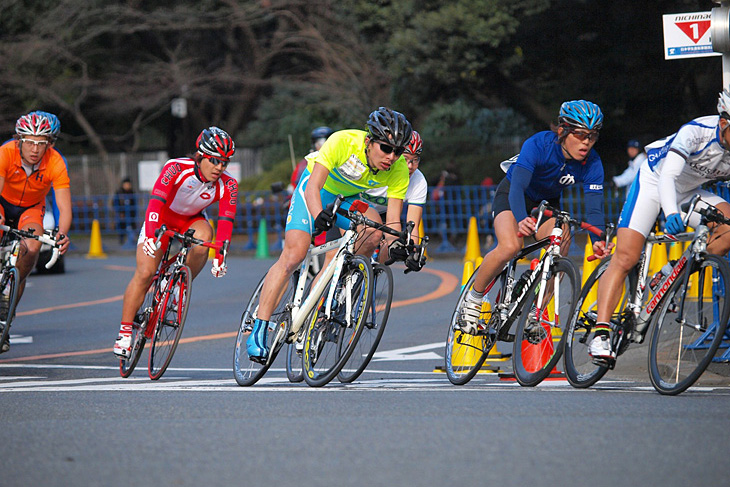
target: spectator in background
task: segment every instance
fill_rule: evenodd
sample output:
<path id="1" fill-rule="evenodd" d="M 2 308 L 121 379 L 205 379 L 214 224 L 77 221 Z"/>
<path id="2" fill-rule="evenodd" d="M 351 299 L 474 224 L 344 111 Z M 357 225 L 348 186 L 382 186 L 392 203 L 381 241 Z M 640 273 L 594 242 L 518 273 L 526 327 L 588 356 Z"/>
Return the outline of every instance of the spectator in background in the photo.
<path id="1" fill-rule="evenodd" d="M 326 126 L 322 126 L 314 129 L 311 134 L 311 147 L 309 153 L 311 153 L 319 150 L 327 139 L 333 132 L 331 128 Z M 291 178 L 289 193 L 292 193 L 294 188 L 296 187 L 302 174 L 306 168 L 308 161 L 304 157 L 296 166 Z"/>
<path id="2" fill-rule="evenodd" d="M 120 245 L 124 243 L 128 234 L 132 234 L 136 233 L 137 199 L 136 194 L 133 190 L 130 178 L 127 177 L 122 180 L 121 185 L 114 196 L 113 205 L 117 221 L 117 228 L 119 236 Z"/>
<path id="3" fill-rule="evenodd" d="M 628 140 L 627 147 L 627 153 L 629 157 L 628 166 L 623 173 L 612 178 L 613 185 L 618 188 L 622 188 L 632 184 L 637 174 L 642 162 L 647 158 L 646 154 L 637 139 Z"/>

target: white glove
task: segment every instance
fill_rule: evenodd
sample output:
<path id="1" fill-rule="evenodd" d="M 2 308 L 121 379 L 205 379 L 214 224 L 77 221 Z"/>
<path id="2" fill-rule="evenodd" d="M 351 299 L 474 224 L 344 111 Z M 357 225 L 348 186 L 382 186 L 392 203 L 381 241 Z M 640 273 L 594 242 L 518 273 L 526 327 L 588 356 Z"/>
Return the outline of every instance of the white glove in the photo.
<path id="1" fill-rule="evenodd" d="M 160 248 L 160 243 L 156 242 L 156 238 L 145 238 L 143 245 L 143 252 L 150 257 L 154 257 L 156 251 Z"/>
<path id="2" fill-rule="evenodd" d="M 226 274 L 227 270 L 227 266 L 225 262 L 216 257 L 213 261 L 212 265 L 211 270 L 212 275 L 217 278 L 222 277 Z"/>

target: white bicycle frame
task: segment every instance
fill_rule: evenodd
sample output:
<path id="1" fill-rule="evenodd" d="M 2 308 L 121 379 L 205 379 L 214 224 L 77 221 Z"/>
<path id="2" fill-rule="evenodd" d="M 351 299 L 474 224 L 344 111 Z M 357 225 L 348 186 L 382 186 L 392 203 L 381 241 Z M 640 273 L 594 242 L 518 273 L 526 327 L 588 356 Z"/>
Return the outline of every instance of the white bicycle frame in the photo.
<path id="1" fill-rule="evenodd" d="M 354 243 L 358 233 L 352 228 L 346 231 L 343 237 L 316 247 L 311 244 L 307 255 L 301 265 L 294 297 L 291 303 L 291 310 L 292 322 L 291 333 L 296 335 L 299 331 L 305 320 L 323 293 L 326 285 L 330 283 L 325 311 L 325 317 L 331 318 L 331 306 L 338 281 L 341 274 L 345 252 L 354 253 Z M 302 303 L 309 268 L 313 257 L 326 253 L 336 248 L 338 249 L 337 254 L 320 274 L 317 282 L 307 298 Z M 351 300 L 346 301 L 347 311 L 346 315 L 348 322 L 351 318 Z M 347 289 L 349 297 L 351 289 Z M 346 284 L 351 287 L 351 281 Z"/>

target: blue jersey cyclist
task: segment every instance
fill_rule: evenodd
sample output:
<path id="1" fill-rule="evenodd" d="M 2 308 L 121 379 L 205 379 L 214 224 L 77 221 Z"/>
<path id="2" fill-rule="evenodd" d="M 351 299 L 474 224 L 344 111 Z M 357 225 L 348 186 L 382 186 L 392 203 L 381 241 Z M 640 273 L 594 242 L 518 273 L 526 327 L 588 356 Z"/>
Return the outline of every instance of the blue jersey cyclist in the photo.
<path id="1" fill-rule="evenodd" d="M 564 189 L 577 183 L 582 183 L 585 198 L 585 219 L 599 228 L 605 227 L 603 208 L 603 168 L 600 158 L 593 148 L 603 121 L 603 116 L 599 106 L 584 100 L 564 102 L 560 108 L 558 124 L 550 131 L 539 132 L 528 139 L 523 145 L 520 154 L 503 164 L 503 168 L 508 165 L 507 174 L 497 188 L 493 203 L 494 225 L 497 243 L 496 247 L 486 254 L 475 278 L 473 287 L 470 291 L 461 310 L 462 331 L 473 334 L 477 332 L 482 300 L 486 287 L 504 267 L 523 248 L 523 237 L 535 234 L 538 239 L 546 237 L 554 225 L 553 219 L 546 220 L 537 230 L 535 220 L 527 213 L 546 199 L 552 206 L 560 208 L 560 196 Z M 610 250 L 603 241 L 593 241 L 593 252 L 600 257 L 608 254 Z M 564 253 L 570 239 L 565 239 Z"/>
<path id="2" fill-rule="evenodd" d="M 264 361 L 268 355 L 266 343 L 268 322 L 281 297 L 281 293 L 290 277 L 304 259 L 309 248 L 312 234 L 329 230 L 335 223 L 342 228 L 349 227 L 349 220 L 341 216 L 332 214 L 326 207 L 339 194 L 348 197 L 341 207 L 348 208 L 360 193 L 366 189 L 384 186 L 388 186 L 388 204 L 386 216 L 388 222 L 394 222 L 391 227 L 400 229 L 400 217 L 403 201 L 409 182 L 409 172 L 403 154 L 406 144 L 411 140 L 412 126 L 403 114 L 381 106 L 371 113 L 367 122 L 367 130 L 345 130 L 336 132 L 329 137 L 320 150 L 307 156 L 308 164 L 298 183 L 291 200 L 285 231 L 284 248 L 278 260 L 267 273 L 262 289 L 252 331 L 247 341 L 247 351 L 252 361 Z M 369 229 L 359 242 L 359 253 L 370 255 L 378 245 L 383 232 Z M 375 209 L 369 208 L 365 214 L 369 219 L 380 222 L 381 218 Z"/>

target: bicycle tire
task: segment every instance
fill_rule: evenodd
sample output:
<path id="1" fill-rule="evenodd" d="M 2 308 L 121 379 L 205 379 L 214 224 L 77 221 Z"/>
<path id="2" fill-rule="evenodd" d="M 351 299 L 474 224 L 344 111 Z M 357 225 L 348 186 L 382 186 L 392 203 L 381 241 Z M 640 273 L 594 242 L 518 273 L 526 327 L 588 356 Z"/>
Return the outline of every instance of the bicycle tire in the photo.
<path id="1" fill-rule="evenodd" d="M 265 274 L 259 282 L 242 313 L 234 349 L 233 364 L 234 377 L 238 385 L 245 387 L 253 385 L 264 376 L 274 362 L 285 341 L 291 322 L 291 315 L 287 308 L 294 291 L 293 279 L 290 279 L 282 297 L 270 318 L 270 325 L 266 335 L 266 341 L 269 357 L 265 364 L 249 359 L 247 349 L 247 340 L 251 332 L 259 304 L 260 295 L 267 274 Z"/>
<path id="2" fill-rule="evenodd" d="M 7 294 L 8 302 L 8 307 L 7 314 L 0 323 L 0 348 L 9 338 L 9 331 L 15 316 L 15 311 L 18 299 L 19 275 L 19 271 L 15 266 L 4 269 L 0 278 L 0 289 L 3 294 Z"/>
<path id="3" fill-rule="evenodd" d="M 597 311 L 597 291 L 599 279 L 605 272 L 612 258 L 611 255 L 601 261 L 584 283 L 573 314 L 568 327 L 565 345 L 563 365 L 567 380 L 575 388 L 586 388 L 590 387 L 600 380 L 608 371 L 609 367 L 594 364 L 589 354 L 589 347 L 596 321 Z M 636 270 L 631 270 L 624 283 L 622 295 L 615 312 L 611 318 L 611 322 L 618 323 L 628 303 L 634 296 L 638 282 L 638 275 Z"/>
<path id="4" fill-rule="evenodd" d="M 533 387 L 543 381 L 553 370 L 561 357 L 565 340 L 567 326 L 573 313 L 580 290 L 577 267 L 567 258 L 558 257 L 553 263 L 550 272 L 552 292 L 548 302 L 539 310 L 534 307 L 538 296 L 539 277 L 531 284 L 520 314 L 517 320 L 517 327 L 513 344 L 513 371 L 517 382 L 524 386 Z"/>
<path id="5" fill-rule="evenodd" d="M 305 337 L 306 330 L 303 324 L 296 336 L 292 337 L 288 345 L 286 360 L 286 372 L 288 380 L 293 383 L 298 383 L 304 381 L 302 362 L 303 348 L 303 344 Z M 310 273 L 302 296 L 308 296 L 313 278 Z M 295 286 L 298 280 L 295 274 L 293 282 Z M 302 344 L 300 347 L 297 347 L 298 342 Z"/>
<path id="6" fill-rule="evenodd" d="M 477 267 L 462 289 L 450 321 L 445 348 L 445 368 L 448 380 L 455 385 L 463 385 L 469 382 L 481 368 L 489 352 L 496 342 L 496 336 L 489 334 L 471 335 L 456 329 L 460 319 L 461 310 L 467 295 L 473 286 L 479 266 Z M 485 294 L 485 298 L 481 308 L 485 312 L 484 321 L 489 324 L 491 317 L 491 305 L 485 311 L 485 303 L 501 303 L 502 286 L 504 282 L 504 276 L 507 271 L 503 270 L 494 280 L 489 292 Z"/>
<path id="7" fill-rule="evenodd" d="M 707 254 L 701 262 L 691 264 L 680 273 L 670 287 L 652 316 L 653 327 L 649 347 L 649 373 L 652 385 L 660 393 L 666 395 L 677 395 L 684 391 L 697 381 L 714 357 L 724 337 L 730 312 L 730 303 L 727 299 L 730 283 L 730 266 L 722 257 Z M 687 323 L 686 327 L 676 322 L 677 311 L 684 310 L 683 318 Z M 691 272 L 689 281 L 684 277 L 687 272 Z M 711 268 L 711 276 L 707 275 L 707 270 Z"/>
<path id="8" fill-rule="evenodd" d="M 361 375 L 368 365 L 376 351 L 386 327 L 393 296 L 393 275 L 390 267 L 376 262 L 373 266 L 373 289 L 368 317 L 363 327 L 362 332 L 348 360 L 338 374 L 338 380 L 342 383 L 350 383 L 354 381 Z"/>
<path id="9" fill-rule="evenodd" d="M 191 272 L 188 266 L 183 266 L 176 269 L 167 281 L 164 291 L 164 295 L 159 304 L 156 323 L 149 354 L 148 371 L 150 379 L 157 380 L 161 377 L 167 369 L 177 348 L 184 326 L 189 307 L 191 291 Z"/>
<path id="10" fill-rule="evenodd" d="M 332 315 L 328 320 L 325 316 L 326 301 L 330 292 L 324 292 L 311 312 L 306 322 L 307 328 L 304 347 L 303 362 L 304 379 L 311 387 L 322 387 L 332 380 L 339 372 L 349 358 L 362 332 L 369 308 L 373 282 L 372 269 L 369 259 L 359 255 L 348 255 L 346 259 L 336 288 L 335 299 L 337 306 L 333 307 Z M 343 326 L 349 321 L 350 326 Z"/>
<path id="11" fill-rule="evenodd" d="M 157 282 L 157 275 L 155 275 L 146 293 L 142 304 L 133 321 L 132 332 L 132 348 L 130 358 L 121 358 L 119 364 L 121 377 L 126 378 L 130 376 L 136 367 L 144 349 L 146 342 L 145 331 L 153 311 L 156 306 L 155 297 Z"/>

